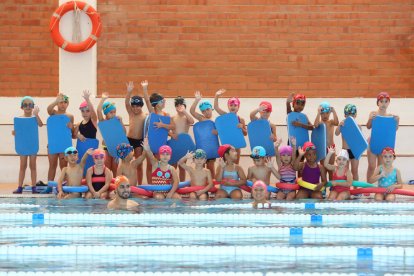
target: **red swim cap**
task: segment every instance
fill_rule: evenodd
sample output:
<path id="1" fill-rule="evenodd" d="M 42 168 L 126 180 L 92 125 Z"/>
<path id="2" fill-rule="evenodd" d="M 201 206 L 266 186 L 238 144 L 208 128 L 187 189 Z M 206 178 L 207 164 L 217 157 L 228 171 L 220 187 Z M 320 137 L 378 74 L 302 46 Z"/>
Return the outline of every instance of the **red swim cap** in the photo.
<path id="1" fill-rule="evenodd" d="M 266 101 L 262 101 L 260 104 L 260 106 L 265 106 L 266 108 L 264 111 L 268 112 L 272 112 L 272 104 L 270 102 Z"/>
<path id="2" fill-rule="evenodd" d="M 295 95 L 293 99 L 293 104 L 297 103 L 295 102 L 297 101 L 301 101 L 306 102 L 306 96 L 302 94 L 295 94 Z"/>
<path id="3" fill-rule="evenodd" d="M 384 98 L 388 99 L 388 101 L 390 101 L 390 97 L 388 93 L 386 92 L 380 92 L 377 96 L 377 105 L 378 103 L 378 102 Z"/>
<path id="4" fill-rule="evenodd" d="M 224 157 L 225 152 L 230 148 L 231 148 L 231 145 L 229 144 L 223 144 L 225 145 L 221 145 L 218 149 L 218 153 L 220 157 Z"/>

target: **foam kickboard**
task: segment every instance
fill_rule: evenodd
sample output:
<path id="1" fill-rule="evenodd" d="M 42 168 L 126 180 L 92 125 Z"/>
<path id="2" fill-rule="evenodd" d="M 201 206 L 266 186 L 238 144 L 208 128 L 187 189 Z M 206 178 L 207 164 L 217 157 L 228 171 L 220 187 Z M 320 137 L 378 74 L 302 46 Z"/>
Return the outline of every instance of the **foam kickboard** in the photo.
<path id="1" fill-rule="evenodd" d="M 151 113 L 148 120 L 146 120 L 146 124 L 144 127 L 148 132 L 148 140 L 151 150 L 154 154 L 157 154 L 159 149 L 162 145 L 166 145 L 168 137 L 168 130 L 165 128 L 157 128 L 155 124 L 153 123 L 158 122 L 162 122 L 165 124 L 170 124 L 171 118 L 168 116 L 163 116 L 153 113 Z"/>
<path id="2" fill-rule="evenodd" d="M 72 138 L 71 129 L 67 126 L 70 121 L 69 117 L 65 115 L 51 115 L 47 120 L 47 126 L 48 146 L 48 150 L 49 154 L 53 154 L 64 153 L 65 149 L 72 146 Z"/>
<path id="3" fill-rule="evenodd" d="M 319 126 L 312 131 L 311 138 L 312 143 L 315 145 L 317 154 L 317 160 L 318 162 L 326 157 L 327 150 L 326 133 L 326 125 L 322 123 Z"/>
<path id="4" fill-rule="evenodd" d="M 370 142 L 370 150 L 375 154 L 381 154 L 382 150 L 386 147 L 390 147 L 394 149 L 395 147 L 396 135 L 397 127 L 397 123 L 394 117 L 376 116 L 372 122 L 372 128 Z"/>
<path id="5" fill-rule="evenodd" d="M 364 137 L 362 132 L 357 124 L 353 118 L 349 116 L 345 119 L 344 124 L 341 128 L 341 132 L 344 139 L 348 145 L 352 152 L 355 158 L 355 159 L 359 160 L 365 150 L 367 149 L 368 145 L 367 141 Z"/>
<path id="6" fill-rule="evenodd" d="M 262 146 L 266 151 L 267 156 L 275 156 L 274 144 L 270 137 L 272 133 L 271 134 L 271 129 L 270 124 L 268 120 L 260 119 L 259 120 L 255 120 L 249 123 L 247 127 L 249 141 L 251 150 L 256 146 Z"/>
<path id="7" fill-rule="evenodd" d="M 16 153 L 23 156 L 36 155 L 39 149 L 39 137 L 38 126 L 36 118 L 34 117 L 25 118 L 21 117 L 15 117 L 14 120 L 14 129 L 15 149 Z"/>
<path id="8" fill-rule="evenodd" d="M 213 134 L 212 131 L 215 130 L 215 126 L 214 122 L 210 120 L 195 123 L 193 129 L 195 140 L 197 150 L 198 149 L 203 149 L 207 155 L 207 159 L 213 159 L 219 157 L 218 152 L 219 145 L 218 136 Z"/>
<path id="9" fill-rule="evenodd" d="M 78 158 L 78 162 L 79 164 L 81 160 L 86 151 L 90 148 L 97 149 L 99 146 L 99 140 L 95 139 L 88 138 L 87 137 L 85 141 L 77 140 L 77 144 L 76 147 L 78 151 L 78 155 L 79 159 Z M 94 165 L 94 162 L 92 156 L 88 156 L 88 157 L 85 164 L 84 171 L 84 177 L 86 174 L 87 169 Z"/>
<path id="10" fill-rule="evenodd" d="M 307 116 L 302 113 L 296 112 L 292 112 L 287 115 L 287 125 L 289 138 L 293 136 L 294 137 L 296 138 L 296 142 L 297 146 L 303 147 L 303 144 L 308 141 L 309 141 L 309 133 L 307 129 L 301 127 L 297 127 L 292 125 L 292 122 L 297 121 L 307 125 L 308 123 Z"/>
<path id="11" fill-rule="evenodd" d="M 167 141 L 167 145 L 169 145 L 172 149 L 172 155 L 169 163 L 172 164 L 177 164 L 178 161 L 187 154 L 187 152 L 195 151 L 196 147 L 194 142 L 190 135 L 186 133 L 182 133 L 178 135 L 177 139 L 171 139 Z"/>
<path id="12" fill-rule="evenodd" d="M 118 118 L 117 119 L 116 117 L 111 119 L 98 122 L 98 126 L 101 133 L 104 141 L 109 153 L 112 157 L 117 158 L 116 149 L 117 145 L 122 144 L 120 143 L 125 143 L 129 144 L 129 142 L 125 133 L 122 125 Z"/>
<path id="13" fill-rule="evenodd" d="M 238 128 L 239 120 L 236 114 L 232 113 L 227 113 L 216 117 L 215 124 L 221 144 L 229 144 L 233 146 L 237 149 L 246 147 L 246 142 L 241 128 Z"/>

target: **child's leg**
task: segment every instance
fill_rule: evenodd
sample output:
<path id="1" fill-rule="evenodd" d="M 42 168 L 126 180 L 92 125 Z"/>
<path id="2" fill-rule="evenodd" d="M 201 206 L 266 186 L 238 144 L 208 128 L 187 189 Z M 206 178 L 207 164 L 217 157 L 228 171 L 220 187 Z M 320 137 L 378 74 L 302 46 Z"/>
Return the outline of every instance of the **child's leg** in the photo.
<path id="1" fill-rule="evenodd" d="M 235 164 L 239 164 L 241 152 L 241 149 L 236 149 L 237 154 L 237 158 L 235 162 Z"/>
<path id="2" fill-rule="evenodd" d="M 116 177 L 117 169 L 117 165 L 114 158 L 108 154 L 107 155 L 105 161 L 105 166 L 111 170 L 113 174 L 113 177 Z"/>
<path id="3" fill-rule="evenodd" d="M 191 192 L 189 195 L 189 198 L 193 200 L 197 199 L 197 196 L 195 192 Z"/>
<path id="4" fill-rule="evenodd" d="M 388 194 L 385 196 L 385 200 L 391 202 L 395 201 L 396 199 L 395 195 L 393 194 Z"/>
<path id="5" fill-rule="evenodd" d="M 160 199 L 158 200 L 162 199 L 165 199 L 165 197 L 163 193 L 154 193 L 153 196 L 154 199 Z"/>
<path id="6" fill-rule="evenodd" d="M 215 159 L 209 159 L 208 161 L 207 159 L 206 165 L 207 169 L 209 169 L 211 173 L 213 178 L 215 177 Z"/>
<path id="7" fill-rule="evenodd" d="M 228 198 L 229 194 L 228 196 L 227 192 L 221 189 L 218 189 L 217 193 L 216 191 L 215 199 Z"/>
<path id="8" fill-rule="evenodd" d="M 151 180 L 152 168 L 151 160 L 148 158 L 150 157 L 146 157 L 146 172 L 147 184 L 151 184 Z"/>
<path id="9" fill-rule="evenodd" d="M 31 177 L 32 187 L 34 187 L 36 186 L 37 176 L 37 169 L 36 162 L 37 156 L 35 155 L 33 155 L 29 157 L 29 161 L 30 161 L 29 165 L 31 173 Z"/>
<path id="10" fill-rule="evenodd" d="M 331 189 L 328 197 L 328 200 L 336 200 L 338 195 L 339 194 L 335 191 Z"/>
<path id="11" fill-rule="evenodd" d="M 100 196 L 101 199 L 107 199 L 108 197 L 108 192 L 102 192 Z"/>
<path id="12" fill-rule="evenodd" d="M 181 199 L 181 195 L 175 192 L 172 197 L 172 199 Z"/>
<path id="13" fill-rule="evenodd" d="M 59 155 L 57 154 L 48 154 L 49 165 L 48 174 L 48 181 L 53 181 L 55 177 L 57 167 L 58 163 L 58 159 Z"/>
<path id="14" fill-rule="evenodd" d="M 318 191 L 312 191 L 311 194 L 311 198 L 316 199 L 323 199 L 322 192 Z"/>
<path id="15" fill-rule="evenodd" d="M 350 192 L 346 191 L 339 193 L 336 199 L 339 200 L 346 200 L 350 199 Z"/>
<path id="16" fill-rule="evenodd" d="M 27 167 L 27 162 L 28 156 L 20 156 L 20 167 L 19 172 L 18 187 L 22 187 L 23 185 L 24 180 L 25 176 L 25 172 Z"/>
<path id="17" fill-rule="evenodd" d="M 278 191 L 276 198 L 278 200 L 284 200 L 285 198 L 285 193 L 282 191 Z"/>
<path id="18" fill-rule="evenodd" d="M 288 193 L 286 197 L 286 200 L 291 201 L 289 200 L 294 200 L 296 197 L 296 192 L 294 191 L 292 191 Z"/>
<path id="19" fill-rule="evenodd" d="M 186 172 L 180 165 L 179 167 L 179 176 L 180 182 L 181 182 L 185 181 L 186 177 Z"/>
<path id="20" fill-rule="evenodd" d="M 241 200 L 243 197 L 242 193 L 240 189 L 236 189 L 238 190 L 233 190 L 230 194 L 230 198 L 234 200 Z"/>
<path id="21" fill-rule="evenodd" d="M 68 199 L 79 198 L 83 197 L 81 195 L 81 193 L 80 193 L 74 192 L 76 193 L 69 193 L 64 196 L 64 199 Z"/>
<path id="22" fill-rule="evenodd" d="M 356 181 L 360 180 L 359 179 L 359 174 L 358 170 L 359 164 L 359 160 L 353 159 L 351 159 L 351 171 L 353 176 L 353 180 Z"/>
<path id="23" fill-rule="evenodd" d="M 198 199 L 202 201 L 205 201 L 209 199 L 209 197 L 207 193 L 202 193 L 204 194 L 199 195 Z"/>
<path id="24" fill-rule="evenodd" d="M 137 181 L 140 186 L 142 184 L 143 176 L 143 165 L 142 163 L 137 166 Z M 141 147 L 138 147 L 134 149 L 134 157 L 137 158 L 141 155 L 143 150 L 142 149 Z"/>
<path id="25" fill-rule="evenodd" d="M 85 199 L 89 199 L 93 198 L 93 196 L 91 192 L 89 190 L 85 195 Z"/>
<path id="26" fill-rule="evenodd" d="M 385 197 L 385 195 L 381 193 L 377 193 L 376 195 L 375 193 L 375 200 L 378 201 L 383 201 Z"/>
<path id="27" fill-rule="evenodd" d="M 305 199 L 309 198 L 309 191 L 306 189 L 300 188 L 297 194 L 296 195 L 296 199 Z"/>
<path id="28" fill-rule="evenodd" d="M 376 168 L 377 156 L 371 152 L 369 148 L 367 149 L 367 153 L 368 165 L 366 178 L 368 180 L 372 176 L 375 169 Z"/>

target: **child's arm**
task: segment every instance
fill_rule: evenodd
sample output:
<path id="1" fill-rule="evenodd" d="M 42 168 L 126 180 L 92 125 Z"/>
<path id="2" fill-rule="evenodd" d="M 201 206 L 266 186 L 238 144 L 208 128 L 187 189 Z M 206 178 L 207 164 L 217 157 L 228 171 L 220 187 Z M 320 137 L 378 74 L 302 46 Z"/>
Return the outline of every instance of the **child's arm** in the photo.
<path id="1" fill-rule="evenodd" d="M 292 93 L 287 97 L 286 104 L 286 113 L 288 114 L 292 112 L 291 105 L 292 101 L 293 103 L 293 98 L 295 94 L 293 93 Z"/>
<path id="2" fill-rule="evenodd" d="M 206 193 L 212 188 L 214 184 L 213 184 L 211 172 L 210 170 L 206 170 L 207 176 L 207 183 L 208 183 L 205 188 L 201 190 L 196 192 L 196 193 L 198 196 L 202 194 Z"/>
<path id="3" fill-rule="evenodd" d="M 172 198 L 174 194 L 178 188 L 179 180 L 178 175 L 174 167 L 170 166 L 170 168 L 172 176 L 172 186 L 171 190 L 167 193 L 166 198 Z"/>
<path id="4" fill-rule="evenodd" d="M 248 132 L 247 134 L 247 127 L 244 119 L 242 118 L 240 118 L 240 124 L 239 122 L 238 127 L 242 129 L 242 132 L 244 136 L 247 136 Z"/>
<path id="5" fill-rule="evenodd" d="M 267 167 L 271 170 L 271 173 L 278 179 L 282 178 L 281 177 L 279 173 L 273 165 L 273 163 L 271 159 L 271 157 L 267 157 L 266 162 Z"/>
<path id="6" fill-rule="evenodd" d="M 371 129 L 372 128 L 372 124 L 373 118 L 374 120 L 377 114 L 378 113 L 374 111 L 370 113 L 368 121 L 366 125 L 367 129 Z"/>
<path id="7" fill-rule="evenodd" d="M 93 187 L 92 182 L 93 166 L 91 167 L 87 170 L 86 177 L 85 175 L 87 185 L 89 190 L 89 193 L 90 191 L 95 198 L 95 193 L 96 193 L 95 189 Z"/>
<path id="8" fill-rule="evenodd" d="M 66 170 L 67 172 L 67 167 L 64 167 L 62 170 L 57 182 L 57 186 L 58 196 L 57 194 L 58 199 L 62 199 L 64 196 L 63 187 L 62 189 L 64 178 L 65 180 Z"/>
<path id="9" fill-rule="evenodd" d="M 145 136 L 143 143 L 143 148 L 147 157 L 148 157 L 153 167 L 153 169 L 156 165 L 158 161 L 156 157 L 154 155 L 151 150 L 148 142 L 148 138 L 146 137 Z"/>
<path id="10" fill-rule="evenodd" d="M 90 95 L 91 95 L 89 91 L 88 90 L 84 90 L 83 93 L 83 97 L 87 103 L 88 104 L 88 108 L 90 112 L 91 118 L 91 120 L 94 126 L 97 128 L 97 120 L 98 122 L 97 114 L 92 103 L 90 99 Z"/>
<path id="11" fill-rule="evenodd" d="M 318 106 L 317 113 L 314 123 L 314 127 L 317 128 L 319 126 L 320 122 L 321 113 L 322 107 L 320 106 Z"/>
<path id="12" fill-rule="evenodd" d="M 55 108 L 60 101 L 63 101 L 63 96 L 62 94 L 58 94 L 55 100 L 55 101 L 48 105 L 47 110 L 48 114 L 51 115 L 55 115 L 56 111 L 54 108 Z"/>
<path id="13" fill-rule="evenodd" d="M 278 139 L 275 143 L 274 145 L 276 161 L 278 168 L 280 168 L 282 164 L 280 157 L 279 146 L 281 145 L 282 141 L 282 139 Z"/>
<path id="14" fill-rule="evenodd" d="M 108 191 L 108 190 L 110 186 L 110 184 L 113 178 L 113 174 L 111 170 L 107 168 L 105 168 L 105 183 L 104 187 L 102 187 L 98 193 L 100 194 L 104 192 Z"/>
<path id="15" fill-rule="evenodd" d="M 293 121 L 292 124 L 293 126 L 300 127 L 304 128 L 308 130 L 313 130 L 314 128 L 314 127 L 310 122 L 307 116 L 305 115 L 307 120 L 307 124 L 304 124 L 298 121 Z"/>
<path id="16" fill-rule="evenodd" d="M 386 188 L 387 193 L 388 192 L 392 192 L 395 189 L 399 189 L 403 188 L 403 181 L 402 181 L 400 172 L 397 168 L 396 170 L 397 178 L 397 183 L 394 184 Z"/>
<path id="17" fill-rule="evenodd" d="M 148 82 L 149 81 L 145 80 L 141 82 L 141 85 L 143 89 L 143 93 L 145 102 L 147 107 L 149 111 L 149 113 L 154 113 L 154 109 L 152 105 L 151 104 L 148 93 Z"/>
<path id="18" fill-rule="evenodd" d="M 335 130 L 335 135 L 338 136 L 341 134 L 341 129 L 344 125 L 344 120 L 342 120 L 338 125 L 336 129 Z"/>
<path id="19" fill-rule="evenodd" d="M 333 115 L 333 119 L 332 123 L 334 126 L 338 126 L 339 122 L 339 120 L 335 109 L 332 105 L 332 107 L 330 107 L 330 109 Z"/>
<path id="20" fill-rule="evenodd" d="M 275 124 L 270 123 L 271 131 L 270 139 L 274 142 L 277 141 L 276 126 Z"/>
<path id="21" fill-rule="evenodd" d="M 135 168 L 136 168 L 143 162 L 146 157 L 146 151 L 143 151 L 141 155 L 137 158 L 132 161 L 131 160 L 131 165 Z"/>
<path id="22" fill-rule="evenodd" d="M 123 167 L 122 161 L 120 159 L 120 163 L 119 161 L 117 168 L 116 173 L 117 176 L 122 175 L 123 175 L 122 167 Z"/>
<path id="23" fill-rule="evenodd" d="M 315 191 L 320 191 L 327 183 L 326 175 L 326 171 L 324 167 L 320 164 L 318 164 L 319 168 L 320 168 L 321 176 L 321 182 L 315 187 Z"/>
<path id="24" fill-rule="evenodd" d="M 196 91 L 195 94 L 195 99 L 193 103 L 190 108 L 190 112 L 193 117 L 199 121 L 203 121 L 204 120 L 204 116 L 201 114 L 196 112 L 196 107 L 201 99 L 201 95 L 200 91 Z"/>
<path id="25" fill-rule="evenodd" d="M 293 135 L 290 139 L 291 144 L 292 148 L 292 157 L 291 164 L 293 165 L 295 161 L 297 156 L 296 155 L 297 148 L 296 145 L 296 139 Z"/>
<path id="26" fill-rule="evenodd" d="M 226 112 L 219 107 L 219 103 L 218 98 L 219 100 L 220 95 L 224 94 L 226 90 L 225 89 L 221 89 L 219 90 L 215 93 L 214 104 L 214 108 L 217 113 L 221 115 L 228 113 Z"/>
<path id="27" fill-rule="evenodd" d="M 39 111 L 40 111 L 38 106 L 35 106 L 33 110 L 33 115 L 35 116 L 38 126 L 41 127 L 43 126 L 43 123 L 40 117 L 39 116 Z"/>
<path id="28" fill-rule="evenodd" d="M 253 180 L 253 176 L 252 167 L 249 167 L 248 170 L 247 179 L 251 180 L 254 184 L 255 180 L 254 178 Z"/>
<path id="29" fill-rule="evenodd" d="M 115 117 L 120 121 L 120 122 L 123 128 L 125 134 L 126 133 L 127 133 L 125 125 L 124 125 L 122 117 L 118 116 Z"/>
<path id="30" fill-rule="evenodd" d="M 157 128 L 164 128 L 168 130 L 175 130 L 176 126 L 174 120 L 170 120 L 170 124 L 166 124 L 161 121 L 161 120 L 160 118 L 159 122 L 154 122 L 154 124 L 156 127 Z"/>
<path id="31" fill-rule="evenodd" d="M 333 146 L 331 146 L 328 148 L 328 152 L 324 160 L 324 166 L 327 170 L 332 171 L 334 171 L 336 167 L 334 166 L 336 165 L 329 164 L 330 159 L 331 157 L 335 152 L 335 150 Z"/>
<path id="32" fill-rule="evenodd" d="M 385 170 L 383 170 L 380 174 L 380 167 L 376 167 L 372 175 L 368 178 L 368 182 L 371 183 L 377 182 L 380 178 L 385 177 Z"/>
<path id="33" fill-rule="evenodd" d="M 250 120 L 253 121 L 257 120 L 260 118 L 256 116 L 256 114 L 267 109 L 267 107 L 262 105 L 263 106 L 260 106 L 252 111 L 250 114 Z"/>
<path id="34" fill-rule="evenodd" d="M 89 155 L 93 155 L 92 154 L 94 150 L 93 148 L 89 148 L 84 154 L 79 164 L 83 169 L 86 163 L 86 161 Z"/>
<path id="35" fill-rule="evenodd" d="M 103 92 L 101 96 L 101 99 L 98 104 L 97 108 L 97 112 L 98 120 L 100 121 L 104 121 L 105 119 L 103 112 L 103 103 L 107 100 L 109 96 L 108 93 L 104 92 Z"/>
<path id="36" fill-rule="evenodd" d="M 219 165 L 217 166 L 215 178 L 217 181 L 221 181 L 222 179 L 223 172 L 226 165 L 225 160 L 224 162 L 223 158 L 220 158 L 218 162 L 219 162 Z"/>
<path id="37" fill-rule="evenodd" d="M 300 147 L 298 147 L 298 156 L 295 160 L 293 164 L 293 166 L 294 170 L 299 171 L 301 171 L 303 168 L 304 163 L 300 161 L 304 155 L 304 152 L 302 148 Z"/>
<path id="38" fill-rule="evenodd" d="M 187 165 L 186 162 L 188 159 L 192 159 L 194 157 L 194 153 L 188 151 L 186 155 L 181 158 L 178 162 L 177 165 L 181 167 L 186 171 L 190 173 L 190 172 L 192 169 L 192 167 Z"/>
<path id="39" fill-rule="evenodd" d="M 125 98 L 124 104 L 125 102 L 125 107 L 127 111 L 128 114 L 131 114 L 132 112 L 130 101 L 132 90 L 133 92 L 134 86 L 133 81 L 128 81 L 130 82 L 126 83 L 127 91 Z"/>
<path id="40" fill-rule="evenodd" d="M 242 167 L 238 165 L 236 165 L 237 173 L 238 171 L 239 180 L 234 181 L 234 183 L 232 180 L 232 186 L 241 186 L 246 184 L 246 180 L 247 180 L 245 173 Z"/>

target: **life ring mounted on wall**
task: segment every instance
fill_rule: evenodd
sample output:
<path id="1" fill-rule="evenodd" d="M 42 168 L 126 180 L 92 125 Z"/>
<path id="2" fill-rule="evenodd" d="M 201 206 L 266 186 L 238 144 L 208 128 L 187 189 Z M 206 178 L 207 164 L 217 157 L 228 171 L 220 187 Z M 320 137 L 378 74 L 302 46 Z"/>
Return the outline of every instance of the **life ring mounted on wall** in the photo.
<path id="1" fill-rule="evenodd" d="M 102 29 L 102 25 L 99 14 L 93 7 L 88 4 L 84 2 L 78 1 L 70 1 L 63 4 L 56 9 L 51 18 L 49 27 L 51 34 L 53 40 L 56 45 L 65 50 L 73 53 L 82 52 L 87 50 L 94 46 L 97 40 L 100 36 Z M 79 43 L 73 43 L 68 41 L 63 38 L 60 32 L 59 27 L 59 23 L 62 16 L 68 12 L 76 10 L 76 9 L 80 9 L 88 15 L 92 23 L 92 31 L 86 40 Z"/>

